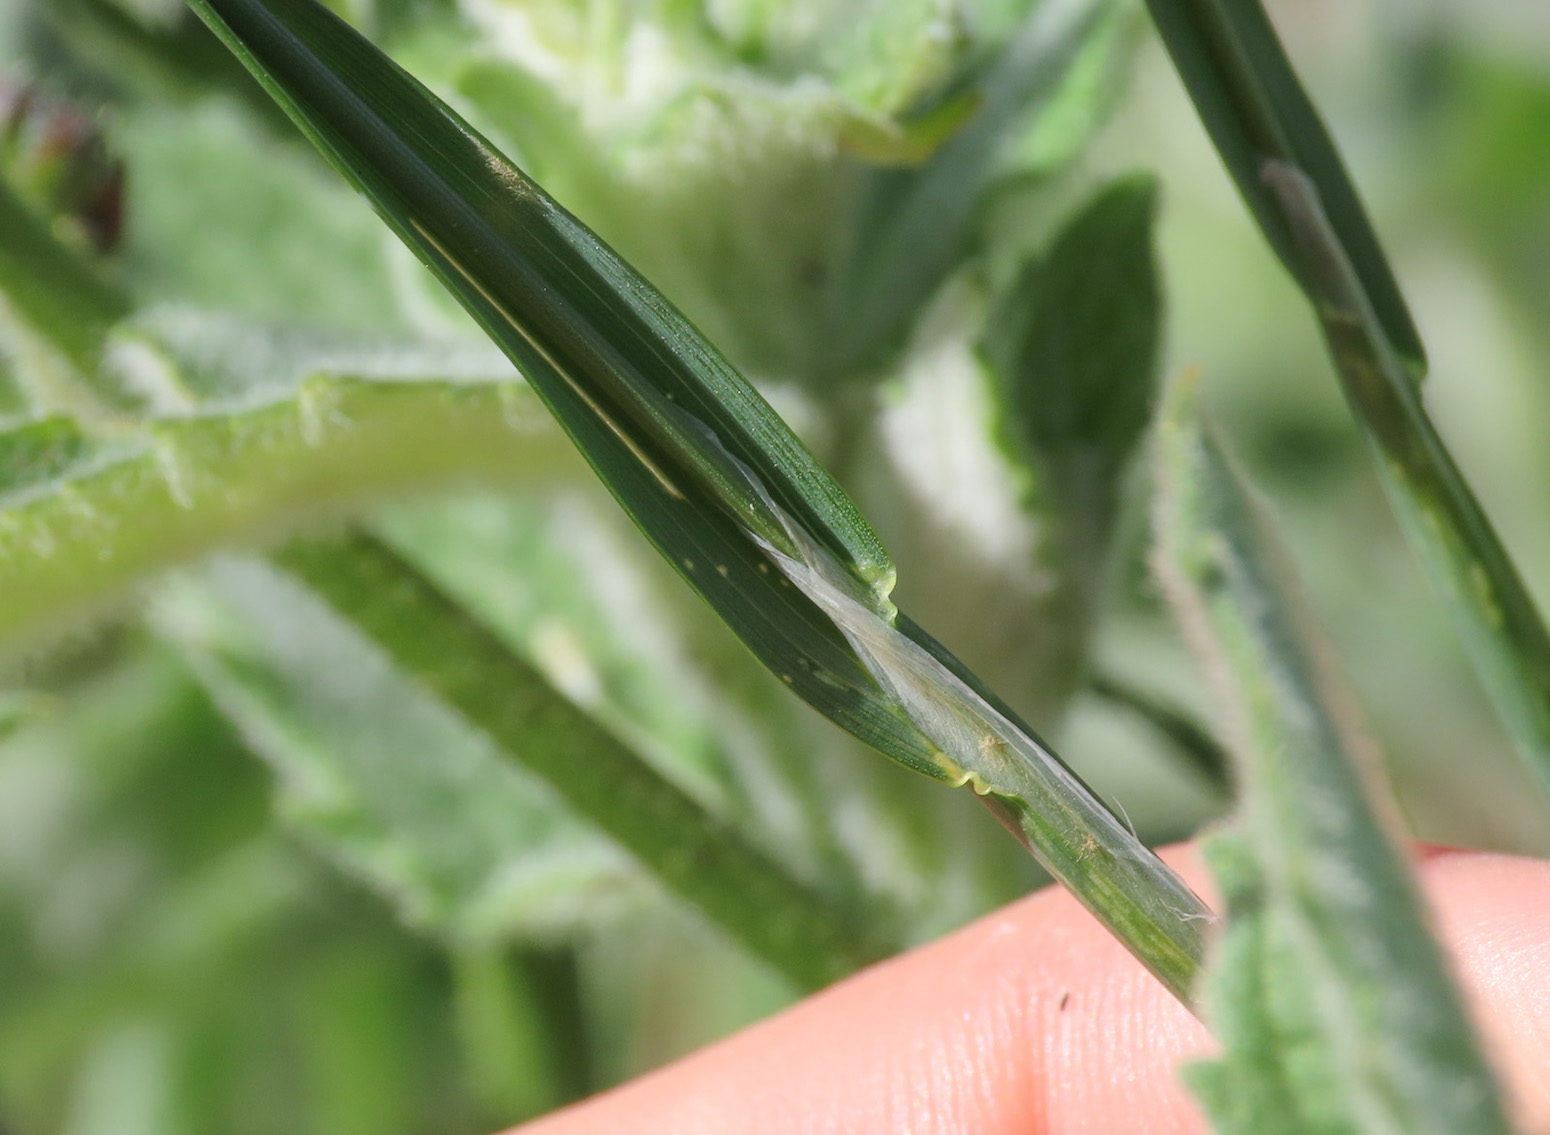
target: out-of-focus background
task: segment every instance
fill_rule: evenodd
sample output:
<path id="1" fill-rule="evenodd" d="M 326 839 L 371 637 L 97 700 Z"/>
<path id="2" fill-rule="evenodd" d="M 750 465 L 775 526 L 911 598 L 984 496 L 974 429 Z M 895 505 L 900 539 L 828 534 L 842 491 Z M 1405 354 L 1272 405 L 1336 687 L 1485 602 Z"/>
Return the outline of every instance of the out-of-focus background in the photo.
<path id="1" fill-rule="evenodd" d="M 567 862 L 536 885 L 514 874 L 485 880 L 491 848 L 520 841 L 493 812 L 460 844 L 444 832 L 444 784 L 381 785 L 383 805 L 414 838 L 396 840 L 337 800 L 333 766 L 305 754 L 368 739 L 397 778 L 393 752 L 447 753 L 478 777 L 488 753 L 430 710 L 390 736 L 371 734 L 372 702 L 395 697 L 390 677 L 343 689 L 271 688 L 275 710 L 222 652 L 169 647 L 164 630 L 206 620 L 202 583 L 158 587 L 148 608 L 129 602 L 20 665 L 25 691 L 0 704 L 0 1131 L 6 1135 L 182 1135 L 185 1132 L 448 1133 L 489 1131 L 641 1072 L 789 1002 L 779 979 L 666 899 L 611 848 L 562 831 Z M 1143 21 L 1116 100 L 1091 145 L 1044 189 L 1028 228 L 1044 228 L 1094 184 L 1146 168 L 1162 185 L 1160 259 L 1167 297 L 1165 372 L 1198 366 L 1208 402 L 1271 501 L 1419 835 L 1435 841 L 1550 852 L 1550 826 L 1392 517 L 1303 305 L 1227 181 L 1171 68 Z M 1268 5 L 1308 86 L 1347 157 L 1414 308 L 1434 365 L 1427 393 L 1435 416 L 1543 607 L 1550 607 L 1550 8 L 1538 0 L 1281 0 Z M 0 0 L 0 78 L 30 79 L 95 122 L 126 168 L 124 229 L 113 269 L 151 298 L 365 337 L 452 320 L 372 215 L 256 101 L 208 95 L 41 18 L 55 0 Z M 596 491 L 422 501 L 389 512 L 384 524 L 538 658 L 575 700 L 674 748 L 684 778 L 737 758 L 762 718 L 720 718 L 715 686 L 672 676 L 688 657 L 714 665 L 723 637 L 670 634 L 656 624 L 709 617 L 651 565 L 608 573 L 634 555 L 633 536 Z M 834 828 L 864 877 L 869 870 L 914 911 L 913 935 L 940 931 L 1035 882 L 969 800 L 908 813 L 934 828 L 912 885 L 886 854 L 886 839 L 841 785 Z M 1061 752 L 1155 840 L 1187 836 L 1222 806 L 1144 723 L 1085 693 L 1057 732 Z M 1146 574 L 1146 471 L 1138 462 L 1123 509 L 1095 655 L 1105 668 L 1206 718 L 1210 701 Z M 444 79 L 449 46 L 463 34 L 428 17 L 396 41 L 397 57 Z M 885 509 L 875 517 L 899 560 L 902 604 L 931 607 L 930 575 Z M 275 720 L 303 739 L 289 764 L 230 721 Z M 275 587 L 239 562 L 216 570 L 223 593 L 268 603 Z M 830 726 L 799 713 L 762 744 L 831 747 Z M 392 20 L 417 5 L 341 4 L 344 14 L 393 41 Z M 808 398 L 776 383 L 770 392 L 824 451 Z M 290 613 L 241 648 L 284 663 Z M 132 19 L 170 20 L 166 4 L 122 1 Z M 484 585 L 512 561 L 524 565 L 525 587 Z M 570 5 L 578 28 L 615 5 Z M 480 20 L 516 0 L 468 0 Z M 847 770 L 872 770 L 871 757 L 840 753 Z M 341 717 L 334 696 L 357 698 L 358 718 Z M 341 668 L 373 665 L 339 645 Z M 742 349 L 755 362 L 771 352 L 752 337 Z"/>

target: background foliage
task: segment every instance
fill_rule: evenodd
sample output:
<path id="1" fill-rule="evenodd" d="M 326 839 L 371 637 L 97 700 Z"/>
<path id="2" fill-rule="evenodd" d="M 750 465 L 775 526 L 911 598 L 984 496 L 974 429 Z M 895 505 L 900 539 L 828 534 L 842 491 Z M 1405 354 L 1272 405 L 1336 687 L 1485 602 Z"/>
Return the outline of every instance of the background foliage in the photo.
<path id="1" fill-rule="evenodd" d="M 646 872 L 582 805 L 426 691 L 294 555 L 252 557 L 298 531 L 329 537 L 350 517 L 459 603 L 521 664 L 536 698 L 561 694 L 628 755 L 780 874 L 863 925 L 871 954 L 934 935 L 1042 881 L 1036 869 L 970 799 L 877 760 L 783 691 L 653 554 L 481 336 L 180 6 L 148 0 L 3 0 L 0 55 L 9 86 L 0 233 L 12 195 L 60 244 L 110 282 L 69 312 L 50 314 L 44 257 L 0 280 L 5 672 L 0 780 L 0 1125 L 31 1131 L 479 1131 L 514 1121 L 652 1066 L 789 1001 L 799 988 L 680 901 L 671 863 Z M 1208 700 L 1146 569 L 1148 471 L 1130 459 L 1156 375 L 1198 365 L 1217 420 L 1262 488 L 1385 752 L 1408 823 L 1423 839 L 1547 851 L 1546 817 L 1391 516 L 1302 303 L 1252 227 L 1148 27 L 1121 4 L 1044 57 L 1063 82 L 1009 89 L 987 61 L 1018 50 L 1023 4 L 885 4 L 869 20 L 825 23 L 825 5 L 653 5 L 360 0 L 340 12 L 456 105 L 671 297 L 762 389 L 861 505 L 900 569 L 896 599 L 1032 722 L 1152 843 L 1187 835 L 1225 807 L 1201 743 L 1181 747 L 1134 706 L 1136 690 L 1203 722 Z M 1550 28 L 1530 3 L 1301 3 L 1269 6 L 1362 187 L 1430 349 L 1427 396 L 1443 431 L 1544 607 L 1550 583 L 1550 402 L 1545 395 L 1550 249 Z M 1021 369 L 1105 375 L 1105 417 L 1020 380 Z M 1061 297 L 1093 291 L 1113 300 L 1127 334 L 1087 337 Z M 122 233 L 100 228 L 115 161 L 124 169 Z M 954 172 L 950 209 L 931 178 L 943 154 Z M 14 103 L 26 79 L 60 112 Z"/>

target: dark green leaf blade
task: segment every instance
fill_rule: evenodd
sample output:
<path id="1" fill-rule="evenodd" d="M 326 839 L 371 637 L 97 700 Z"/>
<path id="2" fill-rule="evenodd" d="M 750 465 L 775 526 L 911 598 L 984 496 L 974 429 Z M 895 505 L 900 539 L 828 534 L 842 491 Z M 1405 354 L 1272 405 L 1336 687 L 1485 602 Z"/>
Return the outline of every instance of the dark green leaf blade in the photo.
<path id="1" fill-rule="evenodd" d="M 1336 153 L 1295 75 L 1258 0 L 1147 0 L 1210 133 L 1273 246 L 1296 277 L 1315 309 L 1347 397 L 1371 448 L 1393 506 L 1437 590 L 1446 598 L 1477 672 L 1531 772 L 1550 796 L 1550 631 L 1497 533 L 1429 418 L 1415 381 L 1425 373 L 1424 353 L 1391 273 Z"/>
<path id="2" fill-rule="evenodd" d="M 660 552 L 789 686 L 842 726 L 920 771 L 942 775 L 913 728 L 888 704 L 832 625 L 770 566 L 746 535 L 745 525 L 779 545 L 791 546 L 770 501 L 797 518 L 833 554 L 884 595 L 891 586 L 893 569 L 879 543 L 849 501 L 756 392 L 646 282 L 437 100 L 327 10 L 309 0 L 193 0 L 193 4 L 306 131 L 518 364 L 594 468 Z M 751 486 L 750 471 L 769 496 Z"/>
<path id="3" fill-rule="evenodd" d="M 1165 409 L 1158 448 L 1157 566 L 1183 629 L 1217 686 L 1224 729 L 1236 756 L 1243 805 L 1232 837 L 1218 843 L 1212 857 L 1229 900 L 1229 921 L 1209 978 L 1208 1015 L 1221 1034 L 1225 1056 L 1196 1077 L 1224 1135 L 1288 1132 L 1503 1133 L 1510 1129 L 1439 944 L 1431 937 L 1422 897 L 1385 824 L 1391 805 L 1368 794 L 1384 785 L 1375 761 L 1326 665 L 1328 650 L 1305 614 L 1269 518 L 1241 482 L 1197 412 L 1192 381 L 1178 382 Z"/>
<path id="4" fill-rule="evenodd" d="M 652 542 L 768 667 L 826 716 L 905 765 L 954 784 L 973 784 L 1051 870 L 1179 996 L 1188 996 L 1210 910 L 1042 742 L 888 601 L 894 571 L 864 520 L 763 400 L 642 278 L 418 84 L 314 0 L 189 0 L 326 153 L 524 371 L 608 487 Z"/>
<path id="5" fill-rule="evenodd" d="M 1089 619 L 1116 509 L 1121 474 L 1150 420 L 1155 396 L 1162 318 L 1162 297 L 1154 247 L 1158 187 L 1145 175 L 1123 178 L 1101 189 L 1060 230 L 1046 256 L 1029 261 L 995 309 L 979 348 L 998 382 L 1001 443 L 1032 471 L 1032 490 L 1058 519 L 1065 569 L 1077 592 L 1072 605 Z"/>
<path id="6" fill-rule="evenodd" d="M 1318 284 L 1318 315 L 1350 403 L 1358 417 L 1392 505 L 1433 584 L 1444 597 L 1486 691 L 1499 712 L 1526 765 L 1550 799 L 1550 631 L 1502 541 L 1431 420 L 1421 396 L 1377 326 L 1372 307 L 1323 210 L 1316 184 L 1294 168 L 1272 164 L 1266 171 L 1266 183 L 1277 194 Z"/>
<path id="7" fill-rule="evenodd" d="M 1273 249 L 1304 289 L 1317 296 L 1306 258 L 1279 200 L 1262 178 L 1266 161 L 1280 161 L 1300 168 L 1313 179 L 1329 213 L 1332 228 L 1352 264 L 1387 337 L 1414 379 L 1424 376 L 1427 364 L 1424 347 L 1388 261 L 1332 140 L 1297 77 L 1259 0 L 1147 0 L 1151 15 L 1213 141 Z"/>
<path id="8" fill-rule="evenodd" d="M 353 626 L 331 643 L 336 680 L 346 653 L 361 653 L 350 637 L 358 632 L 384 651 L 398 669 L 387 678 L 430 693 L 498 747 L 501 756 L 542 779 L 580 816 L 637 858 L 671 890 L 687 899 L 802 988 L 818 988 L 889 952 L 885 945 L 871 942 L 849 916 L 822 901 L 552 688 L 547 681 L 385 545 L 369 536 L 356 535 L 330 542 L 293 543 L 275 555 L 275 563 L 302 581 Z M 440 745 L 424 747 L 417 758 L 433 767 L 405 770 L 427 787 L 441 786 L 451 800 L 468 786 L 447 785 Z M 225 590 L 258 614 L 253 598 L 281 591 L 248 568 L 245 589 L 230 585 L 245 578 L 228 568 Z M 307 651 L 265 630 L 263 655 L 295 674 Z M 399 798 L 397 822 L 387 830 L 397 840 L 412 826 L 403 814 L 414 802 Z M 296 714 L 310 702 L 292 692 L 278 712 Z M 500 817 L 476 808 L 468 814 L 500 827 Z M 380 765 L 392 755 L 381 751 L 359 758 Z M 463 854 L 462 859 L 486 866 L 479 854 Z M 546 822 L 562 831 L 566 823 L 552 818 Z M 378 795 L 402 789 L 378 785 Z M 436 821 L 419 816 L 422 830 Z M 431 834 L 412 833 L 431 845 Z"/>

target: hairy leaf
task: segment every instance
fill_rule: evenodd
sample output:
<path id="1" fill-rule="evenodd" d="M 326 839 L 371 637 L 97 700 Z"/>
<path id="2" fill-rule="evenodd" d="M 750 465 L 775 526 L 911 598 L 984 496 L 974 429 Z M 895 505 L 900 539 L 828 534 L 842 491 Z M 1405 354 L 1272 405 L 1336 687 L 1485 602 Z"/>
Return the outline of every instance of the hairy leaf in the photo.
<path id="1" fill-rule="evenodd" d="M 319 370 L 297 382 L 254 387 L 238 381 L 228 397 L 194 401 L 184 412 L 155 415 L 131 430 L 89 431 L 58 417 L 24 421 L 0 433 L 0 552 L 5 584 L 0 590 L 0 635 L 14 648 L 116 598 L 141 578 L 225 545 L 271 539 L 390 494 L 461 481 L 541 480 L 565 471 L 568 454 L 525 385 L 514 378 L 447 379 L 382 376 L 382 367 L 360 358 L 355 373 Z M 184 369 L 160 373 L 183 383 L 194 381 Z M 406 361 L 411 371 L 450 362 Z"/>
<path id="2" fill-rule="evenodd" d="M 607 917 L 612 907 L 650 894 L 639 871 L 620 850 L 571 816 L 549 790 L 428 696 L 358 631 L 304 589 L 258 561 L 221 559 L 199 579 L 182 579 L 160 593 L 154 606 L 156 624 L 186 649 L 195 671 L 256 752 L 276 770 L 280 814 L 304 839 L 391 898 L 409 923 L 469 947 L 512 938 L 551 939 Z"/>
<path id="3" fill-rule="evenodd" d="M 1383 790 L 1367 744 L 1356 730 L 1324 663 L 1328 651 L 1303 614 L 1269 518 L 1240 482 L 1198 414 L 1191 382 L 1177 383 L 1166 408 L 1159 443 L 1158 567 L 1187 636 L 1216 684 L 1242 790 L 1242 811 L 1231 839 L 1218 844 L 1213 859 L 1228 901 L 1228 923 L 1207 983 L 1207 1012 L 1224 1045 L 1223 1058 L 1192 1076 L 1222 1133 L 1299 1132 L 1424 1133 L 1507 1132 L 1506 1119 L 1440 948 L 1431 936 L 1419 890 L 1382 822 L 1393 804 L 1368 794 Z"/>

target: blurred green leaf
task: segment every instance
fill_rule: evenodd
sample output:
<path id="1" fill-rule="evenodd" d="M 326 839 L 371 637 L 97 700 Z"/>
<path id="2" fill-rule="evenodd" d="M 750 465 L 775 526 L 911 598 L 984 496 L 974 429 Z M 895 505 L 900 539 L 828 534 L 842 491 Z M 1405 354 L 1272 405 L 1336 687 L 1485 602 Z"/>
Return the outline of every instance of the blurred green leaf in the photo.
<path id="1" fill-rule="evenodd" d="M 1069 574 L 1090 590 L 1099 577 L 1118 496 L 1119 476 L 1149 422 L 1155 393 L 1161 318 L 1161 299 L 1153 242 L 1157 190 L 1151 177 L 1134 177 L 1104 188 L 1063 226 L 1045 257 L 1030 260 L 989 318 L 981 349 L 998 383 L 1003 443 L 1034 471 L 1030 491 L 1046 495 L 1064 530 Z"/>
<path id="2" fill-rule="evenodd" d="M 164 588 L 156 604 L 156 625 L 187 650 L 196 673 L 251 746 L 277 772 L 277 804 L 287 823 L 311 844 L 393 900 L 409 924 L 470 946 L 486 946 L 509 939 L 558 940 L 589 921 L 606 919 L 617 902 L 640 900 L 640 875 L 620 852 L 570 817 L 553 795 L 434 701 L 365 639 L 309 593 L 258 562 L 221 560 L 196 580 Z"/>
<path id="3" fill-rule="evenodd" d="M 465 480 L 542 480 L 565 475 L 569 455 L 524 384 L 500 374 L 500 361 L 444 353 L 389 353 L 382 358 L 315 355 L 319 370 L 281 368 L 263 383 L 232 374 L 224 362 L 201 374 L 170 361 L 150 337 L 136 342 L 142 377 L 161 385 L 157 396 L 175 405 L 129 428 L 102 428 L 85 435 L 69 421 L 49 417 L 0 431 L 0 465 L 13 479 L 0 487 L 0 634 L 13 646 L 57 629 L 116 598 L 144 576 L 233 542 L 267 539 L 390 493 Z M 450 380 L 414 376 L 439 371 L 466 374 Z"/>
<path id="4" fill-rule="evenodd" d="M 1332 234 L 1349 261 L 1379 325 L 1409 375 L 1418 381 L 1426 371 L 1425 351 L 1400 289 L 1332 140 L 1299 81 L 1259 0 L 1147 0 L 1149 10 L 1205 125 L 1234 180 L 1275 252 L 1316 303 L 1321 299 L 1318 278 L 1281 199 L 1265 179 L 1266 163 L 1275 162 L 1299 168 L 1313 181 L 1329 215 Z"/>
<path id="5" fill-rule="evenodd" d="M 37 216 L 0 177 L 0 288 L 9 310 L 35 334 L 53 344 L 79 371 L 89 374 L 95 372 L 109 327 L 129 312 L 125 298 L 80 261 L 55 238 L 44 218 Z"/>
<path id="6" fill-rule="evenodd" d="M 1096 103 L 1102 95 L 1079 64 L 1088 48 L 1109 56 L 1117 47 L 1111 26 L 1129 17 L 1121 5 L 1105 0 L 1051 0 L 1039 5 L 989 66 L 957 95 L 974 94 L 979 108 L 918 170 L 879 170 L 868 179 L 849 257 L 840 269 L 839 296 L 829 328 L 833 354 L 824 371 L 839 380 L 878 366 L 897 350 L 918 311 L 968 249 L 984 193 L 1005 170 L 1016 126 L 1033 120 L 1054 101 L 1070 116 L 1073 107 L 1060 98 L 1074 88 Z"/>
<path id="7" fill-rule="evenodd" d="M 1190 1077 L 1223 1135 L 1274 1132 L 1504 1133 L 1510 1129 L 1442 952 L 1428 931 L 1423 899 L 1385 826 L 1393 802 L 1368 797 L 1385 789 L 1370 746 L 1349 719 L 1345 695 L 1324 667 L 1328 651 L 1303 613 L 1271 520 L 1243 486 L 1199 415 L 1192 381 L 1175 383 L 1160 426 L 1158 460 L 1157 565 L 1181 626 L 1214 682 L 1242 788 L 1242 810 L 1230 839 L 1218 839 L 1211 856 L 1228 903 L 1228 924 L 1209 971 L 1205 1004 L 1225 1050 L 1221 1060 L 1192 1069 Z"/>
<path id="8" fill-rule="evenodd" d="M 205 99 L 184 107 L 172 118 L 161 105 L 123 107 L 116 112 L 112 140 L 131 170 L 122 261 L 124 281 L 140 304 L 186 304 L 192 296 L 202 309 L 243 316 L 257 323 L 307 327 L 390 341 L 404 337 L 416 314 L 399 301 L 388 241 L 375 217 L 283 123 L 284 139 L 227 100 Z M 259 89 L 254 94 L 272 108 L 275 104 Z"/>
<path id="9" fill-rule="evenodd" d="M 566 949 L 460 949 L 453 958 L 459 1032 L 470 1059 L 470 1079 L 492 1113 L 505 1125 L 530 1118 L 586 1095 L 593 1082 L 587 1045 L 585 1005 L 581 1003 L 575 951 Z"/>
<path id="10" fill-rule="evenodd" d="M 367 634 L 409 677 L 436 694 L 522 766 L 542 777 L 579 816 L 591 821 L 654 872 L 668 888 L 691 901 L 756 954 L 770 961 L 800 987 L 813 988 L 837 979 L 885 952 L 856 922 L 859 912 L 840 912 L 797 884 L 781 869 L 554 691 L 543 678 L 379 541 L 358 537 L 330 544 L 292 544 L 276 557 Z M 443 808 L 441 822 L 461 823 L 458 809 Z M 415 746 L 413 755 L 421 761 L 435 746 Z M 556 868 L 563 871 L 572 857 L 555 855 Z"/>
<path id="11" fill-rule="evenodd" d="M 412 79 L 311 0 L 190 0 L 313 139 L 521 367 L 614 494 L 661 551 L 770 668 L 827 716 L 907 765 L 953 783 L 973 783 L 1013 831 L 1176 992 L 1184 996 L 1199 957 L 1202 904 L 1036 737 L 989 696 L 948 653 L 888 603 L 894 571 L 869 527 L 772 410 L 645 281 Z M 1035 19 L 1029 42 L 1041 51 L 1055 30 Z M 1080 26 L 1087 9 L 1051 18 L 1063 32 Z"/>
<path id="12" fill-rule="evenodd" d="M 1433 583 L 1444 596 L 1481 680 L 1543 792 L 1550 797 L 1550 633 L 1518 570 L 1431 421 L 1417 389 L 1379 329 L 1368 300 L 1325 215 L 1315 185 L 1294 168 L 1271 165 L 1266 182 L 1274 189 L 1301 245 L 1310 272 L 1317 272 L 1318 314 L 1349 400 L 1358 416 L 1396 513 Z"/>
<path id="13" fill-rule="evenodd" d="M 1090 688 L 1094 694 L 1144 720 L 1167 739 L 1199 777 L 1225 798 L 1232 787 L 1227 753 L 1212 735 L 1188 713 L 1152 693 L 1138 688 L 1111 675 L 1099 674 L 1090 681 Z"/>
<path id="14" fill-rule="evenodd" d="M 1014 177 L 1027 181 L 1064 167 L 1109 104 L 1121 59 L 1119 29 L 1135 26 L 1135 9 L 1103 0 L 1035 4 L 1027 0 L 926 0 L 624 7 L 582 34 L 563 0 L 536 0 L 515 13 L 494 6 L 468 9 L 488 44 L 457 70 L 456 91 L 528 174 L 646 275 L 748 375 L 797 382 L 825 403 L 887 373 L 921 308 L 974 249 L 980 214 L 992 191 Z M 621 83 L 641 42 L 652 42 L 664 62 L 650 87 Z"/>

